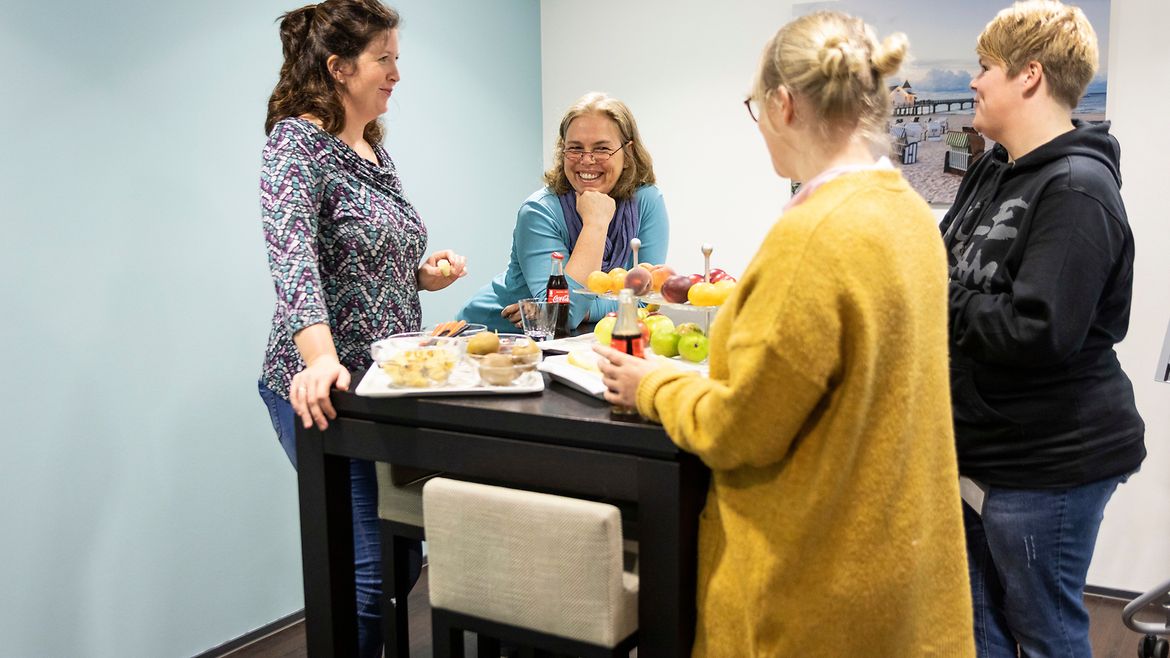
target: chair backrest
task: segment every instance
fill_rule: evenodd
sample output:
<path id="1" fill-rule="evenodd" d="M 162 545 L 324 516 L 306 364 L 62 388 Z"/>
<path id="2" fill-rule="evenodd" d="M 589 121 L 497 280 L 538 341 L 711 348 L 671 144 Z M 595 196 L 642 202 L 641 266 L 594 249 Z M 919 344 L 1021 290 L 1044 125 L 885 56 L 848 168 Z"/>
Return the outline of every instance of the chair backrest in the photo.
<path id="1" fill-rule="evenodd" d="M 623 585 L 621 522 L 619 510 L 612 505 L 563 497 L 439 478 L 428 481 L 423 490 L 425 527 L 428 543 L 428 575 L 431 606 L 603 646 L 613 646 L 637 629 L 636 600 Z"/>

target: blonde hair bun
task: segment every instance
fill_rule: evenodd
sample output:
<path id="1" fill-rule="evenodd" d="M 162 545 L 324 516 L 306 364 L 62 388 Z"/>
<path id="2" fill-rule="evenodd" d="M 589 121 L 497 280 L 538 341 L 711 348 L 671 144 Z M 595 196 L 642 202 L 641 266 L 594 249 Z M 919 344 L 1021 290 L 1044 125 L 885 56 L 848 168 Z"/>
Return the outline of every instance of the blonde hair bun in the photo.
<path id="1" fill-rule="evenodd" d="M 874 49 L 871 59 L 871 64 L 874 70 L 884 78 L 896 72 L 904 62 L 909 46 L 908 37 L 903 33 L 890 34 Z"/>
<path id="2" fill-rule="evenodd" d="M 838 35 L 830 35 L 825 40 L 818 54 L 821 73 L 829 80 L 844 78 L 855 75 L 861 71 L 864 63 L 864 54 L 853 47 L 845 37 Z"/>

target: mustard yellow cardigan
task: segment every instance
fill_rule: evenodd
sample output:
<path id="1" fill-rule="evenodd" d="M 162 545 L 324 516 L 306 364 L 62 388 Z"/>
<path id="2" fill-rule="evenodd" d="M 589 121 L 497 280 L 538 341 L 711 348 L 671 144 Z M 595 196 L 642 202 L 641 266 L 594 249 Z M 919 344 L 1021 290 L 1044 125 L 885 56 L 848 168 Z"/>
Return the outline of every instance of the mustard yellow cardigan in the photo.
<path id="1" fill-rule="evenodd" d="M 777 221 L 712 325 L 709 380 L 665 367 L 644 378 L 637 391 L 639 412 L 662 423 L 677 445 L 700 456 L 714 476 L 700 522 L 698 620 L 694 656 L 855 657 L 975 656 L 971 605 L 950 407 L 947 347 L 947 271 L 942 241 L 930 210 L 896 170 L 871 170 L 843 175 L 827 183 Z"/>

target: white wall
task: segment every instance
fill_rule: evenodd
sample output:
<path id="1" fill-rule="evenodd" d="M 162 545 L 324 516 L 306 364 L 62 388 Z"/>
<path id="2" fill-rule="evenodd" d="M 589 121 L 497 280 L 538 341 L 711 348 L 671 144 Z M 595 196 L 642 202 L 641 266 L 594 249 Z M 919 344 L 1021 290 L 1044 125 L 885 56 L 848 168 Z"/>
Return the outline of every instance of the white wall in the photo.
<path id="1" fill-rule="evenodd" d="M 701 268 L 700 243 L 715 245 L 715 263 L 733 272 L 741 271 L 788 197 L 787 182 L 773 176 L 764 144 L 742 105 L 765 41 L 792 16 L 792 3 L 757 0 L 716 4 L 694 0 L 597 1 L 584 5 L 556 0 L 542 0 L 543 115 L 546 164 L 563 109 L 586 90 L 604 90 L 626 101 L 634 112 L 653 156 L 672 222 L 669 262 L 690 271 Z M 1095 585 L 1137 591 L 1147 589 L 1170 575 L 1170 385 L 1153 383 L 1152 376 L 1170 311 L 1170 294 L 1164 254 L 1170 253 L 1170 228 L 1163 194 L 1169 187 L 1170 132 L 1163 129 L 1170 100 L 1170 59 L 1151 45 L 1165 42 L 1164 27 L 1170 24 L 1170 7 L 1162 0 L 1113 0 L 1110 51 L 1109 113 L 1123 147 L 1124 194 L 1139 246 L 1130 337 L 1118 350 L 1137 391 L 1139 409 L 1145 418 L 1150 455 L 1142 472 L 1119 491 L 1107 512 L 1089 582 Z"/>
<path id="2" fill-rule="evenodd" d="M 266 102 L 281 63 L 276 18 L 299 1 L 166 3 L 0 0 L 0 124 L 4 137 L 0 162 L 0 598 L 0 657 L 156 657 L 194 655 L 303 607 L 296 478 L 273 433 L 256 387 L 274 300 L 260 230 L 258 183 Z M 402 79 L 387 117 L 388 146 L 431 233 L 431 248 L 450 247 L 469 255 L 472 278 L 424 300 L 427 320 L 449 319 L 471 291 L 505 263 L 516 206 L 540 183 L 539 8 L 537 1 L 401 0 Z"/>

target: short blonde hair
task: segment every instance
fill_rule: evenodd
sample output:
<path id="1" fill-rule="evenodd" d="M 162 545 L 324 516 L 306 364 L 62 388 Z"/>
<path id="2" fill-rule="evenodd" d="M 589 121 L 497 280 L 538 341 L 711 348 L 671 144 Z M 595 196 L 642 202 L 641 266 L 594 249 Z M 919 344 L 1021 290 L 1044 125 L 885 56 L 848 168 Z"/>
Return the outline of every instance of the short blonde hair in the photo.
<path id="1" fill-rule="evenodd" d="M 1097 70 L 1099 54 L 1095 31 L 1081 10 L 1054 0 L 1029 0 L 1000 11 L 978 37 L 977 53 L 1002 65 L 1010 77 L 1017 76 L 1030 61 L 1037 61 L 1042 66 L 1052 96 L 1070 109 L 1076 107 Z"/>
<path id="2" fill-rule="evenodd" d="M 885 134 L 885 124 L 891 112 L 891 98 L 884 79 L 897 71 L 907 54 L 908 40 L 904 34 L 896 33 L 879 42 L 873 29 L 858 18 L 840 12 L 822 11 L 801 17 L 783 26 L 765 46 L 752 97 L 762 104 L 770 92 L 784 85 L 795 97 L 804 98 L 820 122 L 822 134 L 829 136 L 842 130 L 860 129 L 866 137 L 876 140 Z"/>
<path id="3" fill-rule="evenodd" d="M 564 172 L 564 162 L 563 149 L 568 128 L 574 119 L 586 114 L 599 114 L 612 120 L 616 125 L 623 144 L 630 142 L 623 150 L 628 164 L 623 170 L 610 195 L 617 200 L 631 197 L 639 186 L 656 183 L 652 160 L 641 139 L 636 122 L 630 109 L 621 101 L 599 92 L 591 92 L 578 99 L 565 113 L 560 123 L 559 134 L 555 148 L 553 165 L 544 175 L 544 181 L 555 194 L 564 194 L 572 188 Z"/>

